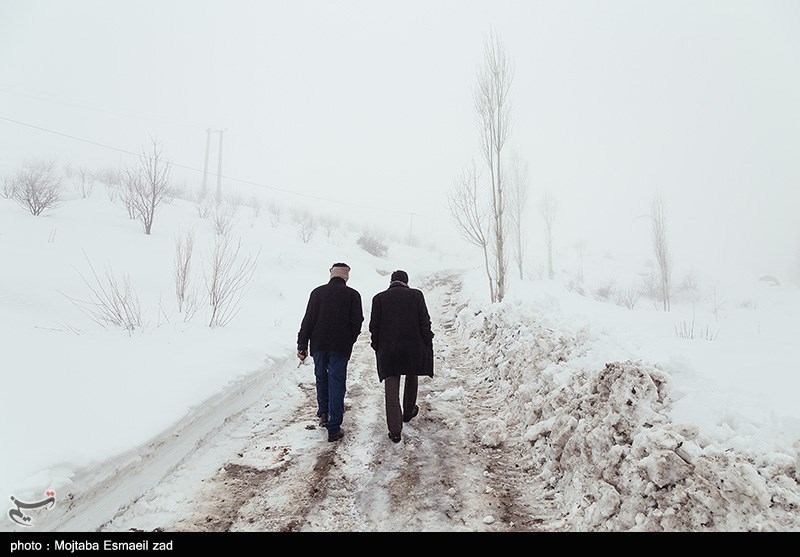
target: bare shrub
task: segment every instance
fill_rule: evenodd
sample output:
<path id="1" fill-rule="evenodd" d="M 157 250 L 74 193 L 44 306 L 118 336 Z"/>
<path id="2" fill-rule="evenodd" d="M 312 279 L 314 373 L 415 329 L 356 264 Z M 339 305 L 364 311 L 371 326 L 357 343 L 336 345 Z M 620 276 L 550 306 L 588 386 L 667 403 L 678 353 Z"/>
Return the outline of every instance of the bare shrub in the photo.
<path id="1" fill-rule="evenodd" d="M 716 284 L 715 284 L 712 289 L 711 308 L 711 312 L 714 316 L 716 322 L 718 322 L 719 318 L 719 314 L 722 309 L 726 303 L 726 301 L 718 295 L 718 290 Z"/>
<path id="2" fill-rule="evenodd" d="M 211 312 L 209 327 L 222 327 L 230 323 L 240 310 L 240 303 L 252 278 L 256 268 L 260 252 L 254 257 L 240 257 L 241 245 L 241 240 L 234 243 L 228 235 L 216 235 L 214 249 L 208 272 L 204 277 L 206 289 L 208 295 Z"/>
<path id="3" fill-rule="evenodd" d="M 268 210 L 270 218 L 270 223 L 273 228 L 278 226 L 281 220 L 282 208 L 276 202 L 272 201 L 268 205 Z"/>
<path id="4" fill-rule="evenodd" d="M 609 279 L 601 283 L 593 292 L 595 299 L 602 301 L 609 301 L 614 294 L 616 289 L 614 279 Z M 548 267 L 548 277 L 549 275 L 549 265 Z"/>
<path id="5" fill-rule="evenodd" d="M 694 271 L 689 271 L 684 274 L 676 290 L 683 295 L 685 299 L 695 303 L 700 300 L 700 291 L 698 282 Z"/>
<path id="6" fill-rule="evenodd" d="M 366 252 L 376 257 L 385 257 L 388 251 L 388 247 L 382 239 L 375 234 L 368 232 L 363 232 L 356 242 Z"/>
<path id="7" fill-rule="evenodd" d="M 150 152 L 142 152 L 139 158 L 139 166 L 127 169 L 126 178 L 128 201 L 132 206 L 135 217 L 142 223 L 145 234 L 150 236 L 157 208 L 162 204 L 170 201 L 172 195 L 170 183 L 170 165 L 164 158 L 157 141 L 153 139 Z"/>
<path id="8" fill-rule="evenodd" d="M 95 188 L 96 176 L 86 168 L 80 167 L 77 172 L 76 177 L 77 182 L 76 187 L 79 196 L 83 199 L 90 198 Z"/>
<path id="9" fill-rule="evenodd" d="M 750 310 L 754 310 L 758 307 L 756 301 L 750 298 L 745 298 L 740 301 L 738 305 L 740 309 Z"/>
<path id="10" fill-rule="evenodd" d="M 583 287 L 580 271 L 576 273 L 571 275 L 565 285 L 568 291 L 577 293 L 581 295 L 585 295 L 585 291 Z"/>
<path id="11" fill-rule="evenodd" d="M 171 185 L 169 189 L 169 195 L 165 201 L 165 203 L 169 204 L 176 199 L 193 202 L 194 197 L 185 179 L 180 183 Z"/>
<path id="12" fill-rule="evenodd" d="M 693 316 L 691 323 L 688 323 L 684 320 L 675 325 L 675 334 L 680 338 L 691 340 L 697 338 L 701 340 L 713 341 L 717 339 L 719 332 L 718 330 L 713 330 L 707 325 L 696 331 L 695 330 L 695 321 Z"/>
<path id="13" fill-rule="evenodd" d="M 101 279 L 87 258 L 88 265 L 91 271 L 93 280 L 89 280 L 82 274 L 78 272 L 90 292 L 90 300 L 80 300 L 67 296 L 70 301 L 92 320 L 105 328 L 109 326 L 124 328 L 129 334 L 143 327 L 142 311 L 138 297 L 127 275 L 123 274 L 120 278 L 116 277 L 110 267 L 105 273 L 105 280 Z"/>
<path id="14" fill-rule="evenodd" d="M 111 202 L 115 202 L 118 197 L 120 197 L 122 183 L 122 179 L 119 169 L 107 168 L 99 171 L 96 175 L 97 179 L 104 184 L 107 197 Z"/>
<path id="15" fill-rule="evenodd" d="M 634 310 L 640 298 L 641 294 L 640 290 L 635 285 L 631 285 L 626 288 L 618 289 L 614 293 L 615 304 Z"/>
<path id="16" fill-rule="evenodd" d="M 237 207 L 243 205 L 243 197 L 241 193 L 237 192 L 227 192 L 224 197 L 224 202 L 232 206 Z"/>
<path id="17" fill-rule="evenodd" d="M 226 203 L 227 204 L 216 204 L 211 212 L 210 219 L 213 230 L 218 235 L 228 235 L 232 229 L 235 222 L 235 217 L 237 210 L 235 206 Z"/>
<path id="18" fill-rule="evenodd" d="M 330 239 L 334 231 L 337 226 L 337 221 L 333 217 L 327 216 L 323 216 L 318 219 L 319 223 L 325 232 L 326 237 Z"/>
<path id="19" fill-rule="evenodd" d="M 642 293 L 649 298 L 657 301 L 660 297 L 661 291 L 660 280 L 656 273 L 655 269 L 651 268 L 649 272 L 641 275 L 642 281 Z"/>
<path id="20" fill-rule="evenodd" d="M 250 227 L 253 228 L 257 219 L 258 219 L 261 213 L 261 202 L 256 196 L 252 196 L 248 204 L 252 210 L 250 216 Z"/>
<path id="21" fill-rule="evenodd" d="M 177 301 L 178 311 L 182 313 L 186 304 L 189 293 L 190 273 L 195 238 L 194 232 L 189 231 L 176 240 L 175 265 L 175 289 Z"/>
<path id="22" fill-rule="evenodd" d="M 16 191 L 16 180 L 4 177 L 0 186 L 0 197 L 7 199 L 14 199 Z"/>
<path id="23" fill-rule="evenodd" d="M 305 243 L 309 243 L 313 236 L 317 226 L 316 218 L 308 211 L 297 211 L 293 216 L 294 223 L 296 223 L 301 240 Z"/>
<path id="24" fill-rule="evenodd" d="M 137 218 L 137 212 L 135 200 L 136 194 L 136 190 L 140 187 L 137 182 L 140 180 L 137 172 L 127 171 L 126 170 L 120 190 L 120 197 L 128 215 L 129 219 L 133 220 Z"/>
<path id="25" fill-rule="evenodd" d="M 28 163 L 18 170 L 12 180 L 16 183 L 12 186 L 15 201 L 30 211 L 32 215 L 37 216 L 46 211 L 54 209 L 59 206 L 62 200 L 63 190 L 61 180 L 55 172 L 55 165 L 52 161 L 48 162 L 39 160 L 35 160 Z"/>
<path id="26" fill-rule="evenodd" d="M 210 217 L 213 211 L 214 206 L 212 201 L 207 197 L 203 197 L 196 201 L 196 207 L 197 213 L 200 218 L 206 219 Z"/>

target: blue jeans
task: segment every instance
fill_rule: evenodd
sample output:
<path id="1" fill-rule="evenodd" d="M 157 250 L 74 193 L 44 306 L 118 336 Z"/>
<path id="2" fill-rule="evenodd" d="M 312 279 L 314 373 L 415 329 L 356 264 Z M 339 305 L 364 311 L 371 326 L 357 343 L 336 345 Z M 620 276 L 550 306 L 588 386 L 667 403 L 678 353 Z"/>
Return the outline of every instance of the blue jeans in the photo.
<path id="1" fill-rule="evenodd" d="M 318 410 L 317 415 L 320 416 L 324 413 L 328 413 L 327 431 L 333 434 L 339 430 L 343 421 L 344 405 L 344 400 L 346 389 L 347 366 L 349 357 L 343 353 L 318 351 L 311 354 L 314 364 Z"/>

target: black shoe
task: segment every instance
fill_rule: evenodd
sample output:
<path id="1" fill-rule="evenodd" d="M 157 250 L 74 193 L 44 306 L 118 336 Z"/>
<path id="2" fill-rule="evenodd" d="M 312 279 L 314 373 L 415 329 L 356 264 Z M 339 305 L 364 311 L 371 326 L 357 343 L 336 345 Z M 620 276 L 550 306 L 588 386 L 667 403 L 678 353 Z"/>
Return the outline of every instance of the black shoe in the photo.
<path id="1" fill-rule="evenodd" d="M 395 443 L 399 443 L 401 440 L 401 433 L 394 433 L 388 432 L 388 437 Z"/>
<path id="2" fill-rule="evenodd" d="M 340 439 L 344 436 L 344 432 L 342 428 L 340 428 L 335 432 L 329 432 L 328 437 L 328 441 L 331 442 L 336 441 Z"/>
<path id="3" fill-rule="evenodd" d="M 413 418 L 417 416 L 419 412 L 419 406 L 415 405 L 410 416 L 411 417 L 404 417 L 403 420 L 405 422 L 410 422 Z"/>
<path id="4" fill-rule="evenodd" d="M 324 428 L 327 424 L 328 420 L 328 414 L 326 413 L 322 413 L 319 417 L 319 425 Z"/>

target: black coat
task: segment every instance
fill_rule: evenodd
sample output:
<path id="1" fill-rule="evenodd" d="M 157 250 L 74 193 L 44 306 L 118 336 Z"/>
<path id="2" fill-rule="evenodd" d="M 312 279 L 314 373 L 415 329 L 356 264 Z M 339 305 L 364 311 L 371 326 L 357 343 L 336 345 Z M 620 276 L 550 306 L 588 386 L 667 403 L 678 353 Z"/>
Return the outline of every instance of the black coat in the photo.
<path id="1" fill-rule="evenodd" d="M 431 321 L 423 293 L 419 290 L 410 288 L 402 282 L 392 282 L 388 289 L 379 293 L 373 297 L 369 329 L 371 336 L 371 345 L 376 354 L 378 376 L 381 381 L 390 376 L 409 375 L 433 376 L 433 340 L 434 334 L 431 329 Z"/>
<path id="2" fill-rule="evenodd" d="M 364 318 L 361 297 L 358 291 L 347 286 L 343 278 L 334 277 L 327 283 L 312 290 L 297 338 L 298 350 L 303 350 L 310 346 L 310 352 L 325 351 L 338 352 L 350 356 L 354 344 L 359 336 Z"/>

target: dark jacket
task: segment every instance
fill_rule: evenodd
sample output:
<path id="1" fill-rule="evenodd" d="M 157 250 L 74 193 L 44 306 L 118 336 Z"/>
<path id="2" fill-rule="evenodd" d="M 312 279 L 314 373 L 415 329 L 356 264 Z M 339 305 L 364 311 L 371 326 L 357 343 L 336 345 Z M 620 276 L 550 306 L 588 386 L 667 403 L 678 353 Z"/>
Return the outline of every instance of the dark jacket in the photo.
<path id="1" fill-rule="evenodd" d="M 376 354 L 378 376 L 381 381 L 390 376 L 409 375 L 418 375 L 433 376 L 433 340 L 434 334 L 431 329 L 431 321 L 423 293 L 419 290 L 411 288 L 401 282 L 392 282 L 387 290 L 381 292 L 373 297 L 369 329 L 371 336 L 371 345 Z"/>
<path id="2" fill-rule="evenodd" d="M 358 291 L 347 286 L 343 278 L 334 277 L 327 283 L 312 290 L 297 338 L 298 350 L 306 350 L 310 346 L 310 352 L 325 351 L 338 352 L 350 356 L 354 344 L 359 336 L 364 318 L 361 297 Z"/>

